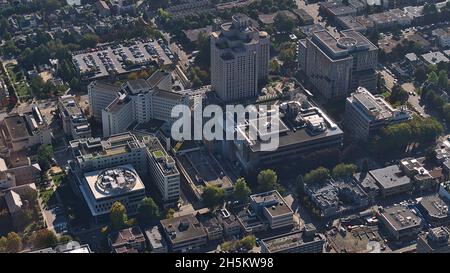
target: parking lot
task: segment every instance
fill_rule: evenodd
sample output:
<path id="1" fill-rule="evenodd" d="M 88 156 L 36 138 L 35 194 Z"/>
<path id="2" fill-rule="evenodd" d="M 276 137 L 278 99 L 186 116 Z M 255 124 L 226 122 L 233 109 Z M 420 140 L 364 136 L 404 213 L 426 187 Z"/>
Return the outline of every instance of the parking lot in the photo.
<path id="1" fill-rule="evenodd" d="M 120 44 L 108 46 L 102 46 L 92 49 L 74 53 L 72 57 L 73 62 L 76 68 L 84 79 L 92 79 L 105 77 L 111 74 L 124 74 L 133 71 L 139 70 L 146 66 L 156 63 L 160 65 L 170 65 L 176 59 L 166 44 L 160 39 L 159 41 L 147 40 L 128 41 Z"/>

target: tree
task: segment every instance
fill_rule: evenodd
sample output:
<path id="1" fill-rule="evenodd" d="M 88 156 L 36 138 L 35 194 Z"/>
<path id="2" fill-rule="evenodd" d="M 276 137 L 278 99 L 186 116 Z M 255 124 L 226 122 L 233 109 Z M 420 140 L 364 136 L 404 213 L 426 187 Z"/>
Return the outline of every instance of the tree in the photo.
<path id="1" fill-rule="evenodd" d="M 142 204 L 139 205 L 138 210 L 138 219 L 139 223 L 147 225 L 160 218 L 159 208 L 158 207 L 152 198 L 150 198 L 146 197 L 145 199 L 144 197 Z"/>
<path id="2" fill-rule="evenodd" d="M 284 15 L 284 13 L 280 12 L 278 12 L 274 19 L 274 25 L 277 30 L 283 32 L 292 32 L 292 31 L 295 26 L 295 22 L 289 17 Z"/>
<path id="3" fill-rule="evenodd" d="M 336 178 L 346 178 L 350 177 L 356 172 L 357 168 L 357 166 L 353 164 L 350 164 L 340 163 L 333 168 L 332 172 L 332 176 Z"/>
<path id="4" fill-rule="evenodd" d="M 265 169 L 267 170 L 263 170 L 258 174 L 257 178 L 257 182 L 259 186 L 258 188 L 260 192 L 264 192 L 268 191 L 277 190 L 282 186 L 278 184 L 278 178 L 276 172 L 270 169 Z"/>
<path id="5" fill-rule="evenodd" d="M 238 178 L 234 186 L 233 194 L 234 198 L 235 199 L 241 203 L 243 203 L 247 201 L 248 200 L 251 193 L 251 191 L 246 182 L 244 178 Z"/>
<path id="6" fill-rule="evenodd" d="M 437 84 L 439 79 L 438 76 L 435 71 L 433 71 L 429 73 L 427 77 L 427 82 L 434 84 Z"/>
<path id="7" fill-rule="evenodd" d="M 64 244 L 66 244 L 74 240 L 72 238 L 70 235 L 63 235 L 59 238 L 58 242 L 59 240 L 59 243 Z"/>
<path id="8" fill-rule="evenodd" d="M 367 173 L 369 170 L 369 163 L 367 159 L 364 159 L 362 163 L 361 172 L 363 173 Z"/>
<path id="9" fill-rule="evenodd" d="M 437 158 L 437 153 L 434 148 L 430 148 L 426 150 L 425 156 L 425 160 L 427 163 L 434 164 L 436 162 Z"/>
<path id="10" fill-rule="evenodd" d="M 169 0 L 147 0 L 144 2 L 147 2 L 150 9 L 155 11 L 161 8 L 164 8 L 168 6 L 169 2 Z"/>
<path id="11" fill-rule="evenodd" d="M 13 232 L 11 232 L 7 234 L 6 241 L 6 251 L 10 253 L 15 253 L 19 252 L 22 248 L 22 241 L 20 237 L 17 233 Z"/>
<path id="12" fill-rule="evenodd" d="M 121 203 L 117 201 L 112 205 L 110 212 L 110 219 L 112 227 L 115 230 L 121 229 L 125 227 L 127 223 L 128 219 L 125 206 Z"/>
<path id="13" fill-rule="evenodd" d="M 175 211 L 173 208 L 171 208 L 167 211 L 166 215 L 166 219 L 172 219 L 174 217 Z"/>
<path id="14" fill-rule="evenodd" d="M 304 177 L 301 175 L 300 174 L 297 178 L 297 187 L 299 195 L 302 196 L 304 195 L 305 185 L 304 181 Z"/>
<path id="15" fill-rule="evenodd" d="M 202 198 L 204 203 L 210 210 L 214 210 L 217 207 L 223 203 L 225 196 L 225 192 L 224 190 L 213 185 L 210 185 L 205 187 L 202 194 Z"/>
<path id="16" fill-rule="evenodd" d="M 248 250 L 252 250 L 251 249 L 256 246 L 256 237 L 253 235 L 247 235 L 240 240 L 239 245 Z"/>
<path id="17" fill-rule="evenodd" d="M 390 97 L 389 97 L 391 102 L 394 103 L 398 103 L 403 104 L 407 101 L 409 96 L 408 94 L 400 85 L 396 84 L 395 84 L 392 89 L 392 91 Z"/>
<path id="18" fill-rule="evenodd" d="M 427 73 L 425 69 L 421 66 L 417 68 L 414 73 L 414 77 L 415 81 L 419 83 L 423 83 L 427 78 Z"/>
<path id="19" fill-rule="evenodd" d="M 330 178 L 330 172 L 327 168 L 321 167 L 311 171 L 304 176 L 304 183 L 307 184 L 312 184 L 324 181 Z"/>
<path id="20" fill-rule="evenodd" d="M 54 232 L 51 231 L 47 229 L 41 229 L 43 230 L 36 231 L 33 236 L 33 244 L 34 248 L 39 249 L 43 248 L 54 247 L 58 244 L 58 240 Z"/>
<path id="21" fill-rule="evenodd" d="M 443 70 L 440 70 L 439 73 L 438 78 L 438 82 L 441 87 L 445 89 L 448 87 L 448 80 L 447 71 Z"/>
<path id="22" fill-rule="evenodd" d="M 83 35 L 81 40 L 80 42 L 80 46 L 83 48 L 90 48 L 94 47 L 99 43 L 100 39 L 97 35 L 89 33 L 84 35 Z"/>
<path id="23" fill-rule="evenodd" d="M 44 171 L 49 169 L 51 165 L 51 161 L 53 157 L 54 153 L 53 152 L 53 147 L 50 145 L 40 145 L 37 151 L 37 157 L 38 163 L 40 166 Z"/>

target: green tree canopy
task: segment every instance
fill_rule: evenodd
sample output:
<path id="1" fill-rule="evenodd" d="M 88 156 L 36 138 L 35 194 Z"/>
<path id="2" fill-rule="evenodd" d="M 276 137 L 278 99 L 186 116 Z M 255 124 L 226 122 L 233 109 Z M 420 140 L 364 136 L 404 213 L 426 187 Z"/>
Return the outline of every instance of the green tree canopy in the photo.
<path id="1" fill-rule="evenodd" d="M 117 201 L 112 206 L 110 212 L 110 218 L 111 224 L 113 229 L 116 230 L 124 228 L 127 224 L 128 219 L 125 206 L 121 203 Z"/>
<path id="2" fill-rule="evenodd" d="M 244 178 L 238 178 L 234 186 L 233 193 L 233 198 L 242 203 L 247 201 L 248 200 L 251 193 L 251 189 L 248 186 Z"/>
<path id="3" fill-rule="evenodd" d="M 160 214 L 159 209 L 157 205 L 152 198 L 147 197 L 143 200 L 142 204 L 139 205 L 138 210 L 138 219 L 139 223 L 144 224 L 146 225 L 151 223 L 160 218 Z"/>
<path id="4" fill-rule="evenodd" d="M 43 230 L 36 231 L 33 236 L 33 244 L 34 248 L 39 249 L 51 247 L 55 247 L 58 243 L 58 240 L 54 232 L 47 229 L 41 229 Z"/>
<path id="5" fill-rule="evenodd" d="M 6 251 L 10 253 L 15 253 L 19 252 L 22 248 L 22 240 L 20 236 L 16 233 L 14 232 L 10 232 L 7 234 L 6 241 Z"/>
<path id="6" fill-rule="evenodd" d="M 202 198 L 205 205 L 211 210 L 213 210 L 222 204 L 225 198 L 225 192 L 224 190 L 213 185 L 210 185 L 205 187 L 202 194 Z"/>
<path id="7" fill-rule="evenodd" d="M 38 163 L 44 171 L 49 169 L 51 166 L 51 161 L 54 154 L 53 151 L 53 147 L 50 145 L 40 145 L 37 151 L 37 157 Z"/>
<path id="8" fill-rule="evenodd" d="M 274 18 L 274 24 L 275 28 L 279 31 L 292 32 L 293 28 L 295 27 L 295 23 L 294 20 L 289 17 L 284 15 L 284 13 L 280 12 L 278 12 L 276 16 Z"/>
<path id="9" fill-rule="evenodd" d="M 333 168 L 332 172 L 332 176 L 338 178 L 347 178 L 352 176 L 357 170 L 357 166 L 353 164 L 350 164 L 340 163 Z"/>
<path id="10" fill-rule="evenodd" d="M 304 176 L 304 183 L 307 184 L 311 184 L 321 182 L 326 180 L 330 178 L 330 172 L 327 168 L 323 167 L 320 167 L 316 169 L 311 171 Z"/>
<path id="11" fill-rule="evenodd" d="M 267 170 L 262 170 L 258 175 L 257 177 L 258 189 L 260 192 L 263 192 L 275 190 L 279 190 L 282 186 L 278 184 L 278 178 L 276 172 L 270 169 L 265 169 Z"/>

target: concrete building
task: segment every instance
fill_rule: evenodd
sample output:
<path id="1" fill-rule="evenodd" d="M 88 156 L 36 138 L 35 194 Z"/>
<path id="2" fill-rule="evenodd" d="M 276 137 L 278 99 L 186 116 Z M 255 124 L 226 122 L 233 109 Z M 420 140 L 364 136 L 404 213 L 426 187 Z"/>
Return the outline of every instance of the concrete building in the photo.
<path id="1" fill-rule="evenodd" d="M 238 136 L 236 140 L 232 141 L 223 141 L 222 153 L 233 162 L 238 162 L 244 171 L 250 171 L 257 168 L 272 167 L 277 164 L 283 164 L 290 160 L 297 160 L 306 155 L 307 153 L 324 149 L 338 148 L 342 145 L 343 137 L 343 132 L 322 110 L 310 102 L 306 96 L 300 96 L 299 100 L 283 102 L 279 105 L 274 106 L 279 108 L 279 115 L 271 110 L 266 115 L 271 118 L 259 117 L 256 119 L 247 120 L 243 123 L 237 125 L 236 130 Z M 278 138 L 278 145 L 277 149 L 269 151 L 264 150 L 265 142 L 261 141 L 262 132 L 257 131 L 258 138 L 249 135 L 253 129 L 257 130 L 258 123 L 268 120 L 272 125 L 268 125 L 270 128 L 270 134 L 277 134 Z"/>
<path id="2" fill-rule="evenodd" d="M 140 124 L 148 122 L 153 119 L 161 120 L 166 122 L 164 128 L 169 130 L 176 119 L 171 117 L 171 110 L 177 105 L 189 105 L 189 96 L 179 93 L 163 90 L 171 88 L 171 74 L 160 71 L 156 71 L 148 80 L 140 79 L 129 81 L 123 84 L 120 90 L 115 97 L 110 97 L 110 103 L 105 107 L 101 109 L 102 117 L 103 135 L 107 136 L 127 131 L 132 124 Z"/>
<path id="3" fill-rule="evenodd" d="M 10 150 L 14 151 L 20 151 L 37 145 L 50 144 L 52 140 L 51 131 L 45 119 L 41 114 L 39 109 L 37 107 L 33 106 L 31 111 L 29 112 L 18 114 L 13 114 L 5 117 L 2 123 L 1 136 Z"/>
<path id="4" fill-rule="evenodd" d="M 145 187 L 139 176 L 133 166 L 129 164 L 111 168 L 84 173 L 83 178 L 79 186 L 83 197 L 88 207 L 91 214 L 95 221 L 102 221 L 108 219 L 112 205 L 116 202 L 122 203 L 125 207 L 128 215 L 135 215 L 139 205 L 145 197 Z"/>
<path id="5" fill-rule="evenodd" d="M 168 247 L 166 241 L 163 237 L 158 228 L 158 226 L 154 226 L 144 231 L 144 234 L 147 240 L 151 253 L 167 253 L 168 251 Z"/>
<path id="6" fill-rule="evenodd" d="M 401 205 L 394 205 L 394 206 L 382 209 L 382 211 L 378 215 L 378 217 L 389 234 L 392 238 L 396 240 L 415 239 L 420 231 L 421 230 L 422 220 L 408 208 Z"/>
<path id="7" fill-rule="evenodd" d="M 259 31 L 251 25 L 250 18 L 242 14 L 235 14 L 232 18 L 232 22 L 222 24 L 220 31 L 211 33 L 211 82 L 212 88 L 224 102 L 241 100 L 257 96 L 258 90 L 258 83 L 265 80 L 268 75 L 268 71 L 270 44 L 270 36 L 265 32 Z"/>
<path id="8" fill-rule="evenodd" d="M 33 191 L 37 194 L 37 190 L 36 186 L 33 182 L 32 184 L 30 184 L 19 186 L 11 188 L 5 192 L 4 199 L 6 203 L 7 208 L 12 220 L 12 224 L 16 227 L 19 227 L 23 225 L 24 213 L 24 209 L 28 209 L 29 204 L 27 204 L 22 199 L 21 195 L 28 191 Z"/>
<path id="9" fill-rule="evenodd" d="M 336 22 L 342 29 L 346 30 L 348 29 L 356 31 L 361 33 L 365 33 L 367 30 L 367 29 L 364 25 L 357 21 L 357 19 L 353 16 L 349 16 L 351 15 L 347 16 L 341 16 L 336 18 Z"/>
<path id="10" fill-rule="evenodd" d="M 162 146 L 159 140 L 155 137 L 145 136 L 143 141 L 146 146 L 148 161 L 148 166 L 153 182 L 158 189 L 163 201 L 167 203 L 177 202 L 180 196 L 180 175 L 174 159 L 168 154 Z"/>
<path id="11" fill-rule="evenodd" d="M 448 204 L 437 195 L 430 195 L 422 198 L 419 202 L 418 206 L 425 218 L 427 222 L 435 227 L 446 225 L 450 224 L 450 214 L 448 208 Z"/>
<path id="12" fill-rule="evenodd" d="M 410 178 L 403 173 L 398 165 L 392 165 L 386 167 L 369 171 L 368 173 L 373 179 L 376 184 L 380 190 L 380 196 L 385 197 L 407 192 L 412 190 L 413 184 Z"/>
<path id="13" fill-rule="evenodd" d="M 361 189 L 359 185 L 350 180 L 330 179 L 327 181 L 317 182 L 317 183 L 305 185 L 305 192 L 310 197 L 311 201 L 320 211 L 320 217 L 328 217 L 339 216 L 346 213 L 359 210 L 368 206 L 370 202 L 370 200 L 366 193 Z"/>
<path id="14" fill-rule="evenodd" d="M 34 163 L 32 164 L 30 160 L 24 164 L 23 165 L 15 166 L 8 167 L 6 164 L 4 159 L 0 158 L 0 190 L 4 190 L 18 186 L 26 185 L 35 183 L 38 184 L 41 182 L 42 177 L 41 173 L 41 169 L 38 163 Z"/>
<path id="15" fill-rule="evenodd" d="M 326 241 L 325 236 L 321 234 L 315 234 L 307 236 L 304 232 L 301 231 L 288 234 L 284 234 L 268 238 L 262 240 L 261 247 L 261 253 L 323 253 L 323 247 Z"/>
<path id="16" fill-rule="evenodd" d="M 146 146 L 131 133 L 127 132 L 127 133 L 118 134 L 107 138 L 89 138 L 70 141 L 69 145 L 72 150 L 76 171 L 80 173 L 104 169 L 126 164 L 131 164 L 141 176 L 145 177 L 147 173 L 147 153 Z"/>
<path id="17" fill-rule="evenodd" d="M 306 10 L 302 9 L 294 9 L 293 12 L 299 19 L 301 25 L 310 25 L 314 24 L 314 19 Z"/>
<path id="18" fill-rule="evenodd" d="M 108 243 L 113 253 L 136 253 L 143 252 L 146 248 L 146 240 L 139 226 L 135 226 L 129 228 L 123 229 L 112 233 L 108 235 Z"/>
<path id="19" fill-rule="evenodd" d="M 166 239 L 169 244 L 170 251 L 175 252 L 189 252 L 199 248 L 207 243 L 207 234 L 203 226 L 199 222 L 195 216 L 191 215 L 187 215 L 183 216 L 177 217 L 170 219 L 165 219 L 160 221 L 164 235 Z"/>
<path id="20" fill-rule="evenodd" d="M 403 122 L 412 118 L 412 116 L 407 109 L 395 109 L 381 96 L 376 96 L 370 93 L 366 88 L 360 87 L 346 99 L 345 116 L 345 126 L 353 139 L 366 140 L 373 135 L 386 126 Z"/>
<path id="21" fill-rule="evenodd" d="M 240 235 L 242 231 L 241 226 L 238 220 L 235 215 L 231 214 L 226 208 L 220 210 L 217 214 L 217 218 L 219 222 L 222 226 L 224 235 L 226 238 L 230 238 L 233 236 L 238 236 Z"/>
<path id="22" fill-rule="evenodd" d="M 120 86 L 110 84 L 99 81 L 94 81 L 89 84 L 87 88 L 88 92 L 89 104 L 91 114 L 94 118 L 94 119 L 98 121 L 102 121 L 102 110 L 104 109 L 117 97 L 120 90 Z"/>
<path id="23" fill-rule="evenodd" d="M 444 48 L 446 48 L 450 47 L 450 28 L 443 28 L 441 29 L 437 29 L 432 31 L 433 35 L 434 36 L 438 39 L 439 45 Z"/>
<path id="24" fill-rule="evenodd" d="M 90 125 L 81 109 L 75 100 L 75 97 L 71 95 L 65 95 L 59 98 L 58 105 L 59 114 L 62 121 L 62 126 L 65 134 L 75 139 L 86 138 L 91 137 L 91 130 Z"/>
<path id="25" fill-rule="evenodd" d="M 293 218 L 293 211 L 280 194 L 276 191 L 267 192 L 251 195 L 250 198 L 251 202 L 250 204 L 255 211 L 259 213 L 267 220 L 269 225 L 271 229 L 275 229 L 285 227 L 293 226 L 294 223 Z"/>
<path id="26" fill-rule="evenodd" d="M 432 52 L 421 55 L 421 58 L 425 65 L 436 65 L 441 62 L 447 63 L 450 62 L 450 61 L 442 52 L 438 51 L 434 52 Z"/>
<path id="27" fill-rule="evenodd" d="M 417 241 L 417 253 L 450 253 L 450 232 L 447 227 L 440 226 L 432 229 L 428 232 L 419 234 Z"/>
<path id="28" fill-rule="evenodd" d="M 377 64 L 378 52 L 378 48 L 360 33 L 353 30 L 346 30 L 341 32 L 341 38 L 336 38 L 329 32 L 324 30 L 313 32 L 311 37 L 306 37 L 306 44 L 305 48 L 299 47 L 299 54 L 305 57 L 305 72 L 310 81 L 323 96 L 327 99 L 343 98 L 360 86 L 366 87 L 369 91 L 375 91 L 377 80 L 375 70 Z"/>

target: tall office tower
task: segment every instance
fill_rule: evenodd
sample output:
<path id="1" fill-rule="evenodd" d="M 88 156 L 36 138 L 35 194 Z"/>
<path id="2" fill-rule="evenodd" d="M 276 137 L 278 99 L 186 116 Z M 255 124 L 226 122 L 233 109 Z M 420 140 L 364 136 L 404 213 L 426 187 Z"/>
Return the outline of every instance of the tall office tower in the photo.
<path id="1" fill-rule="evenodd" d="M 341 31 L 341 38 L 336 38 L 329 32 L 325 30 L 321 30 L 315 32 L 306 39 L 306 46 L 300 48 L 299 55 L 304 57 L 302 62 L 305 67 L 305 72 L 311 82 L 324 97 L 328 99 L 343 98 L 361 86 L 372 92 L 376 90 L 377 79 L 375 69 L 377 64 L 378 48 L 365 37 L 361 34 L 352 30 Z"/>
<path id="2" fill-rule="evenodd" d="M 237 14 L 232 17 L 232 22 L 221 24 L 221 30 L 211 33 L 211 84 L 213 89 L 223 101 L 228 102 L 257 96 L 257 91 L 258 82 L 267 78 L 268 74 L 268 70 L 270 43 L 270 36 L 265 32 L 259 31 L 251 25 L 250 18 L 242 14 Z"/>

